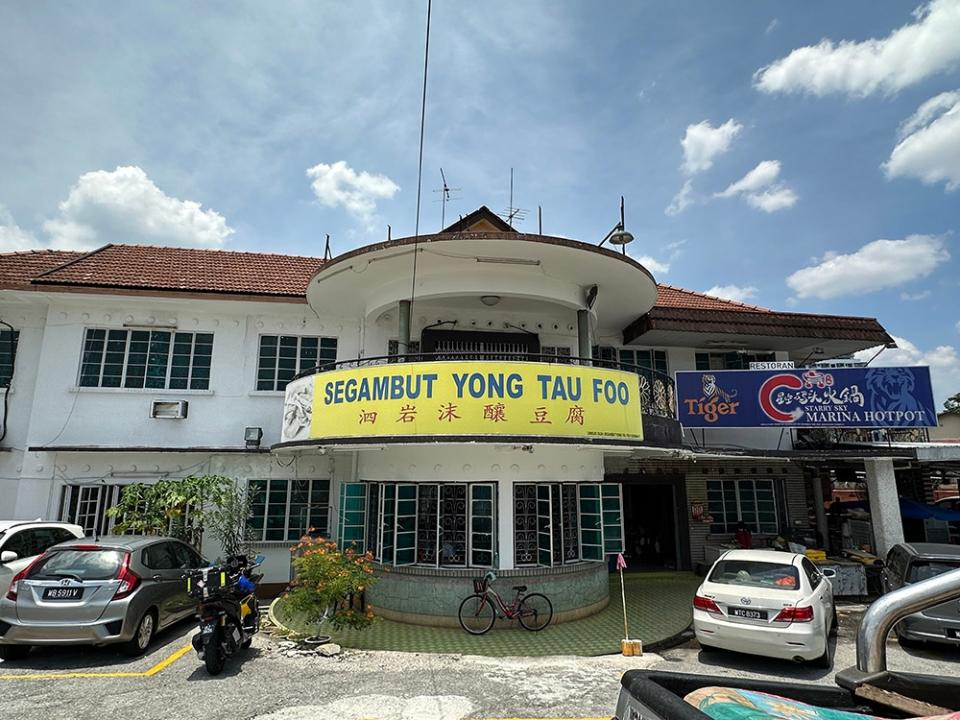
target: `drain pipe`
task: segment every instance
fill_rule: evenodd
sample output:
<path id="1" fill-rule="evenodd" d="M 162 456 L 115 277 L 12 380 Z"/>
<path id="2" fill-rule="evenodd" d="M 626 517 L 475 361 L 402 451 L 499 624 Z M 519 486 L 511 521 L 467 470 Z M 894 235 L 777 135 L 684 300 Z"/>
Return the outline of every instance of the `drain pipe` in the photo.
<path id="1" fill-rule="evenodd" d="M 871 605 L 863 616 L 858 629 L 856 646 L 858 671 L 868 673 L 886 672 L 886 640 L 894 625 L 906 616 L 951 600 L 960 599 L 960 568 L 916 584 L 905 586 L 882 596 Z"/>

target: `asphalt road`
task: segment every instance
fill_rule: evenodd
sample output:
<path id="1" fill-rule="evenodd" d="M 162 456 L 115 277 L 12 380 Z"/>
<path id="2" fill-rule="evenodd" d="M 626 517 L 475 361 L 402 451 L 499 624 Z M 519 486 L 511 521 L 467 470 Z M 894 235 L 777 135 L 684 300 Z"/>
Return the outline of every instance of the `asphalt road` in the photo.
<path id="1" fill-rule="evenodd" d="M 410 720 L 476 718 L 609 718 L 613 712 L 622 672 L 639 667 L 677 671 L 783 679 L 830 684 L 833 672 L 727 653 L 701 653 L 694 642 L 642 658 L 619 657 L 507 659 L 378 652 L 348 652 L 336 658 L 284 657 L 273 639 L 259 635 L 250 651 L 232 659 L 222 677 L 209 678 L 191 650 L 165 666 L 161 665 L 187 644 L 194 628 L 188 623 L 164 634 L 146 657 L 131 661 L 108 649 L 45 649 L 33 652 L 27 661 L 0 663 L 0 719 L 54 717 L 58 720 L 101 720 L 105 717 L 129 717 L 138 720 L 168 719 L 346 720 L 357 719 Z M 936 674 L 960 672 L 960 653 L 950 650 L 906 653 L 893 642 L 888 648 L 889 666 Z M 842 613 L 835 665 L 839 669 L 853 663 L 853 634 L 858 614 Z M 69 672 L 73 677 L 52 677 Z"/>

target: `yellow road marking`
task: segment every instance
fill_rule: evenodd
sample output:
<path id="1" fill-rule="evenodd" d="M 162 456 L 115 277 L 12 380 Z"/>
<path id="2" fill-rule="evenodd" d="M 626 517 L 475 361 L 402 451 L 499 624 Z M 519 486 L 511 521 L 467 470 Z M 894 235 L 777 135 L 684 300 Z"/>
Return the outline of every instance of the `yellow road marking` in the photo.
<path id="1" fill-rule="evenodd" d="M 35 680 L 58 679 L 107 678 L 130 678 L 151 677 L 163 670 L 186 654 L 192 649 L 192 645 L 186 645 L 168 657 L 147 670 L 142 672 L 80 672 L 56 673 L 8 674 L 0 675 L 0 680 Z"/>
<path id="2" fill-rule="evenodd" d="M 152 667 L 143 673 L 143 676 L 150 677 L 160 672 L 179 659 L 188 653 L 193 649 L 192 644 L 188 644 L 178 650 L 170 656 Z"/>

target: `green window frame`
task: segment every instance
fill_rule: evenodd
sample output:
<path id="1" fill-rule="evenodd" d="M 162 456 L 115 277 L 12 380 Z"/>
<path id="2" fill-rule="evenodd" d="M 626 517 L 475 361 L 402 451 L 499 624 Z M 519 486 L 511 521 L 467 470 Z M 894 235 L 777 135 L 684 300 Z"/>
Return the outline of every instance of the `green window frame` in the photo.
<path id="1" fill-rule="evenodd" d="M 342 547 L 354 543 L 357 548 L 371 551 L 376 561 L 388 565 L 409 565 L 418 564 L 430 567 L 493 567 L 496 557 L 496 489 L 493 483 L 420 483 L 361 482 L 342 484 L 340 508 L 338 512 L 338 534 Z M 445 501 L 450 502 L 452 492 L 459 488 L 465 490 L 466 506 L 457 517 L 466 519 L 465 545 L 461 560 L 444 562 L 444 524 L 442 515 Z"/>
<path id="2" fill-rule="evenodd" d="M 665 375 L 669 375 L 668 360 L 668 356 L 666 350 L 623 348 L 619 350 L 619 356 L 620 362 L 633 367 L 623 369 L 630 369 L 640 374 L 640 368 L 656 371 Z"/>
<path id="3" fill-rule="evenodd" d="M 256 385 L 256 391 L 283 391 L 291 380 L 300 373 L 315 368 L 328 368 L 336 362 L 338 338 L 332 337 L 281 335 L 261 335 L 259 342 Z"/>
<path id="4" fill-rule="evenodd" d="M 329 480 L 325 479 L 252 479 L 248 481 L 247 491 L 250 495 L 251 511 L 247 524 L 252 540 L 258 542 L 286 542 L 298 539 L 311 530 L 322 536 L 327 536 L 329 528 Z"/>
<path id="5" fill-rule="evenodd" d="M 157 330 L 85 328 L 78 382 L 79 387 L 99 387 L 103 388 L 209 390 L 213 340 L 213 333 L 180 332 Z"/>
<path id="6" fill-rule="evenodd" d="M 783 485 L 780 479 L 759 478 L 755 479 L 730 479 L 712 478 L 707 480 L 708 504 L 709 513 L 713 519 L 710 528 L 712 534 L 734 534 L 741 520 L 752 533 L 777 535 L 785 524 L 786 520 Z"/>
<path id="7" fill-rule="evenodd" d="M 12 381 L 14 364 L 19 342 L 19 331 L 15 330 L 11 332 L 8 328 L 0 331 L 0 386 L 5 387 L 9 387 Z"/>
<path id="8" fill-rule="evenodd" d="M 367 499 L 367 483 L 342 483 L 340 489 L 339 517 L 337 537 L 342 548 L 353 546 L 356 551 L 361 553 L 366 551 L 365 535 L 366 529 Z"/>

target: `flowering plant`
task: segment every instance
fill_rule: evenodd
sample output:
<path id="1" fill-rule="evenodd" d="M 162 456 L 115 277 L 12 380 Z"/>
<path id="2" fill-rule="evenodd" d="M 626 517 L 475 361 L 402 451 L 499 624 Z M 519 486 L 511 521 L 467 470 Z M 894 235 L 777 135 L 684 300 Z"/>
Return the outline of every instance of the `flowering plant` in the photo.
<path id="1" fill-rule="evenodd" d="M 298 544 L 291 548 L 296 575 L 285 595 L 284 602 L 291 611 L 301 614 L 307 622 L 315 624 L 326 622 L 338 629 L 344 627 L 361 629 L 369 625 L 375 618 L 369 608 L 362 612 L 356 609 L 354 600 L 377 580 L 373 575 L 373 557 L 371 553 L 357 553 L 353 546 L 341 551 L 336 543 L 320 537 L 312 537 L 308 534 L 301 538 Z"/>

